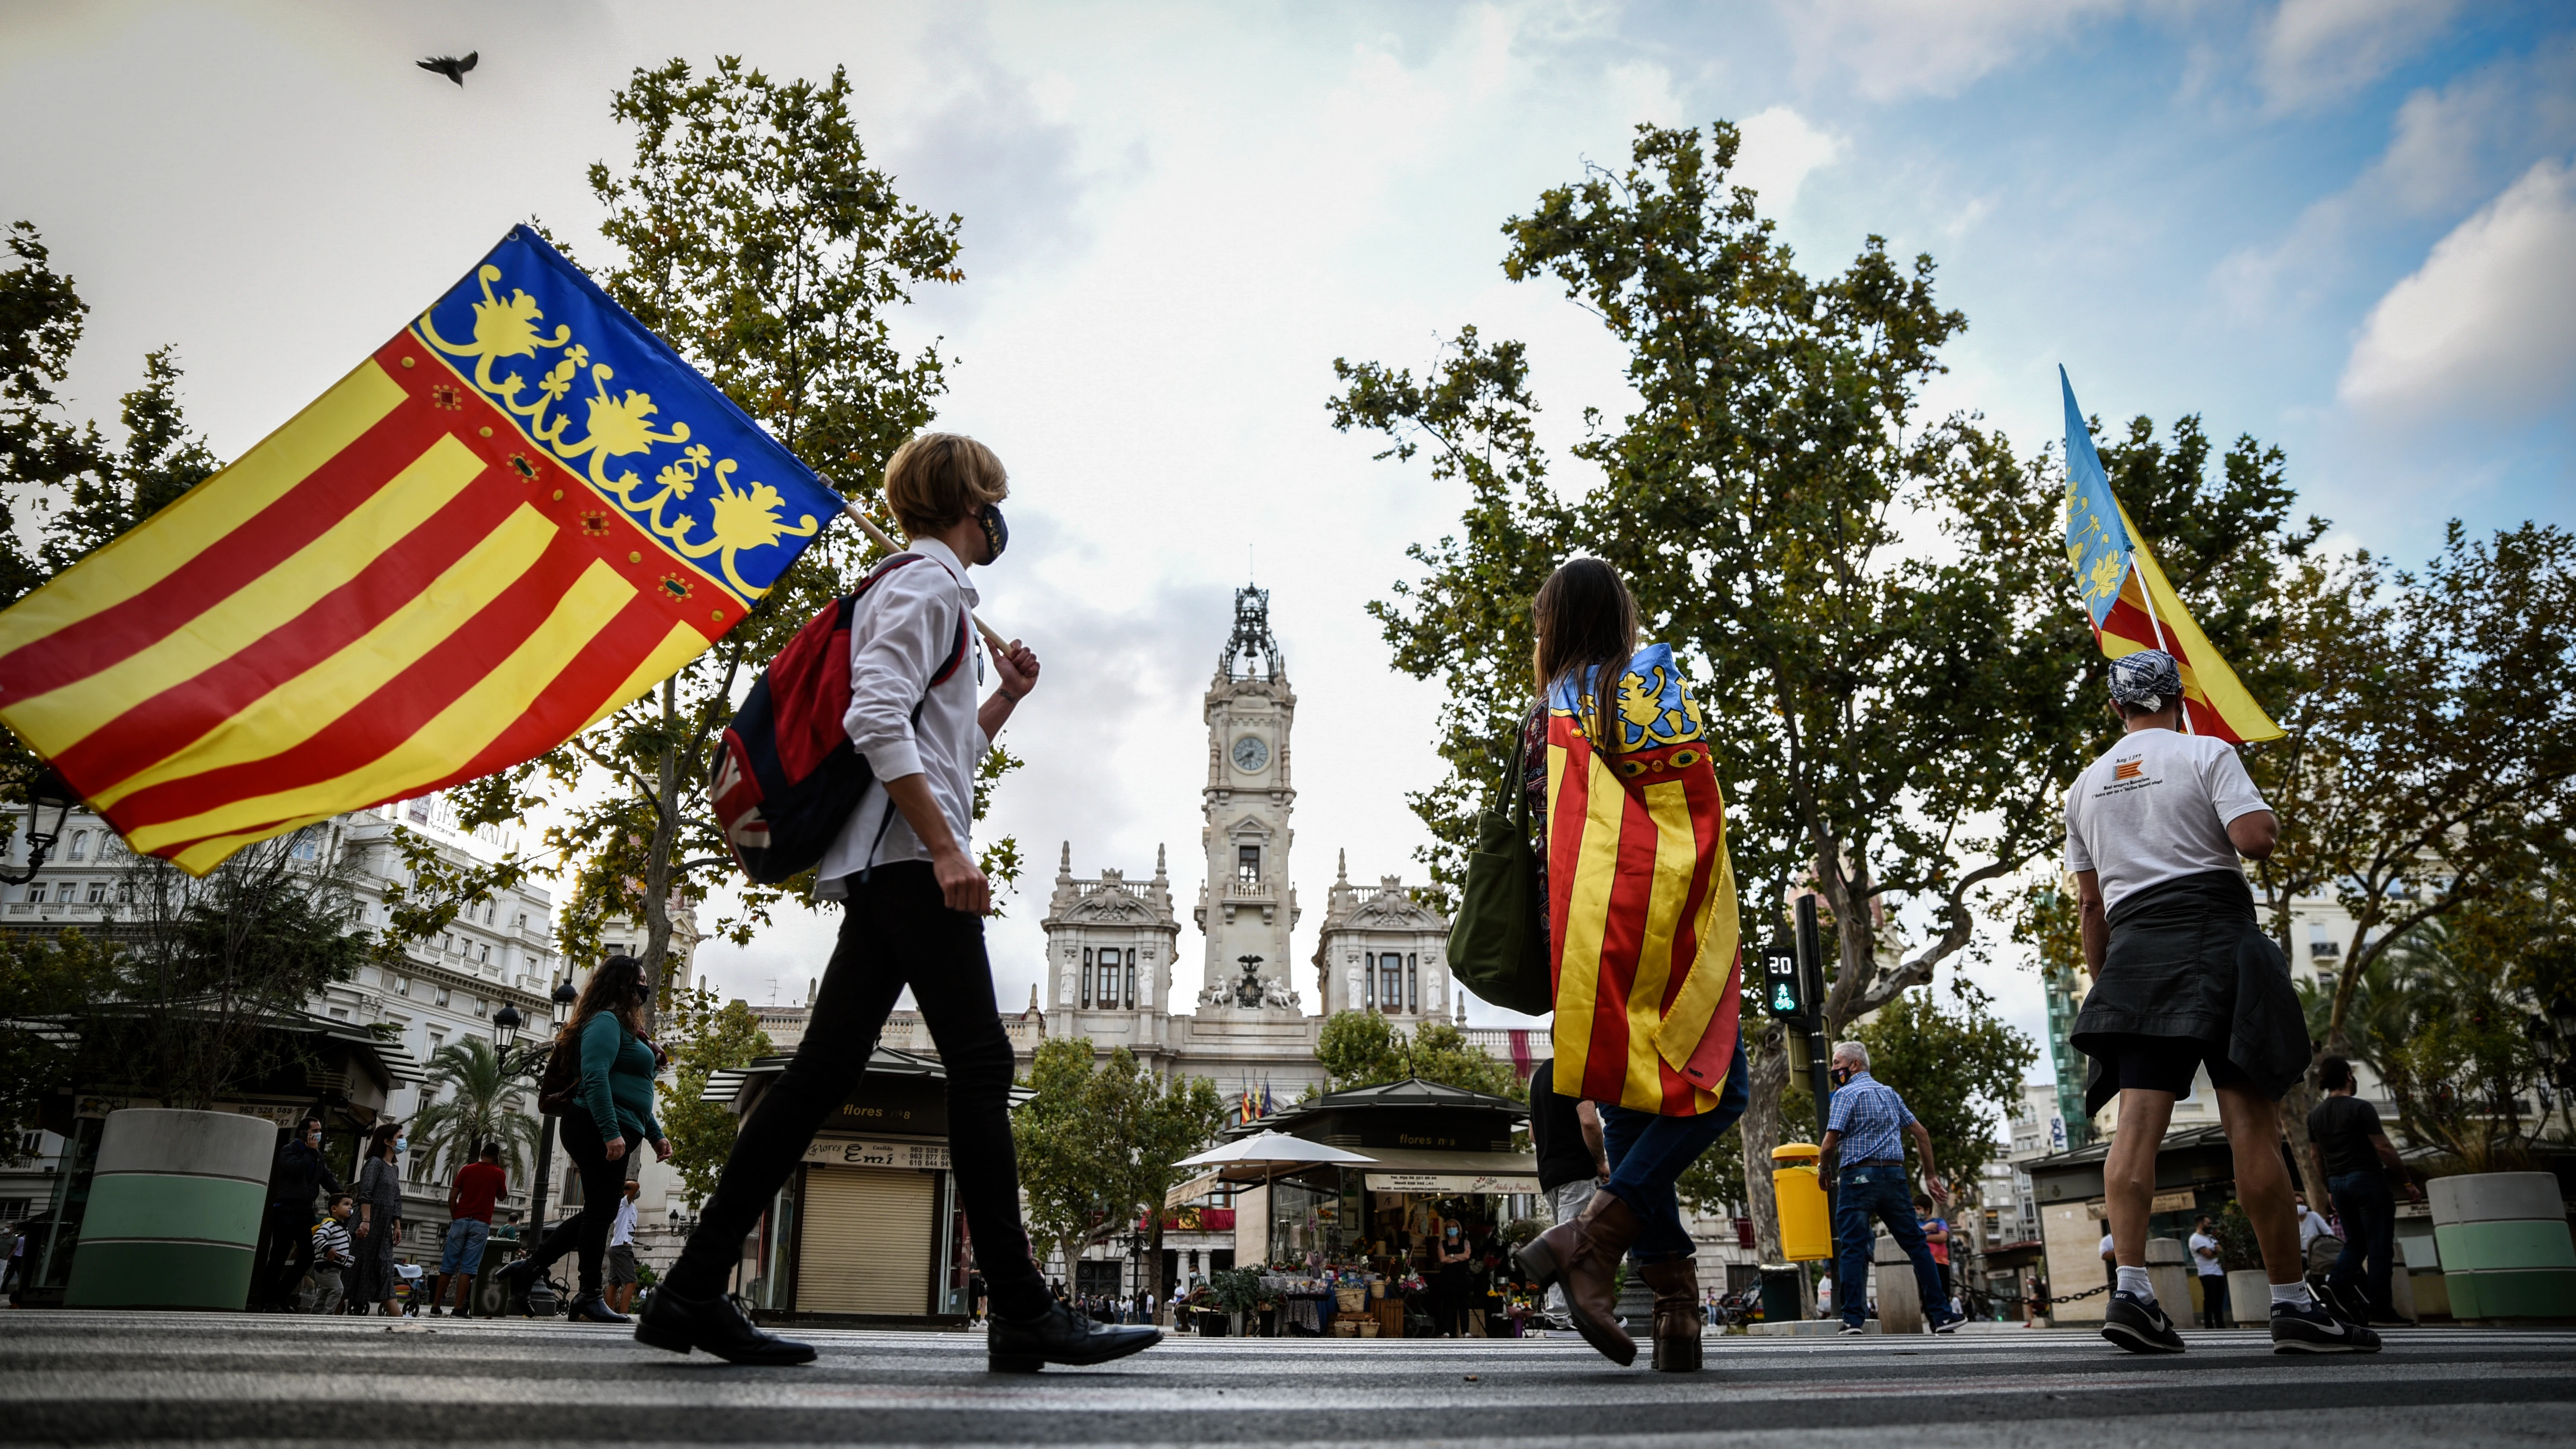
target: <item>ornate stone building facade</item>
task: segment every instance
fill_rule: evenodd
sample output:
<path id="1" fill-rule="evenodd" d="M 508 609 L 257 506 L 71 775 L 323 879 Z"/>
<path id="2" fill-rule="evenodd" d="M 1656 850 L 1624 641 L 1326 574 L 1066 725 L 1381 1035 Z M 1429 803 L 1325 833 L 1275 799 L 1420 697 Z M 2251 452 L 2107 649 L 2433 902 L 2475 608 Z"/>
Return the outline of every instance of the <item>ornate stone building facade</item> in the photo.
<path id="1" fill-rule="evenodd" d="M 1414 903 L 1395 876 L 1370 889 L 1338 879 L 1330 895 L 1311 1002 L 1294 982 L 1291 937 L 1301 913 L 1291 871 L 1295 696 L 1270 622 L 1267 590 L 1238 589 L 1233 627 L 1201 705 L 1208 730 L 1202 840 L 1206 873 L 1191 918 L 1203 941 L 1200 978 L 1187 1010 L 1173 1012 L 1181 929 L 1161 851 L 1150 882 L 1130 881 L 1120 868 L 1076 878 L 1071 841 L 1064 845 L 1048 908 L 1044 1034 L 1052 1038 L 1088 1037 L 1103 1053 L 1123 1045 L 1154 1068 L 1207 1077 L 1229 1096 L 1249 1087 L 1284 1102 L 1323 1077 L 1314 1052 L 1320 1016 L 1355 1005 L 1377 1007 L 1403 1023 L 1438 1017 L 1456 1006 L 1445 964 L 1446 920 Z"/>
<path id="2" fill-rule="evenodd" d="M 1314 956 L 1319 1000 L 1324 1016 L 1353 1008 L 1377 1010 L 1401 1025 L 1455 1014 L 1463 1022 L 1464 1001 L 1451 988 L 1445 957 L 1448 922 L 1439 914 L 1419 904 L 1397 876 L 1383 876 L 1376 888 L 1355 886 L 1348 881 L 1346 852 L 1338 866 Z"/>

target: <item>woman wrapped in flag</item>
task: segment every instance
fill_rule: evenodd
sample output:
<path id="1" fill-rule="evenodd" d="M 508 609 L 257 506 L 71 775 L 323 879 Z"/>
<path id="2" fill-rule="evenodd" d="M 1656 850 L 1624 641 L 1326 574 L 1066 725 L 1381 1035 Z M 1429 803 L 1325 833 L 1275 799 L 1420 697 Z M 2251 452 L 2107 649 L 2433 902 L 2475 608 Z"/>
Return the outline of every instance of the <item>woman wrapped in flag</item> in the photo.
<path id="1" fill-rule="evenodd" d="M 1681 1373 L 1700 1369 L 1702 1320 L 1690 1238 L 1682 1223 L 1674 1183 L 1740 1116 L 1748 1099 L 1740 1027 L 1738 905 L 1724 837 L 1723 806 L 1700 715 L 1667 645 L 1639 647 L 1637 606 L 1615 570 L 1586 557 L 1558 568 L 1535 597 L 1534 677 L 1539 697 L 1524 728 L 1533 819 L 1540 821 L 1541 896 L 1554 976 L 1554 1090 L 1598 1105 L 1611 1178 L 1578 1217 L 1548 1230 L 1519 1252 L 1521 1267 L 1543 1285 L 1562 1283 L 1573 1323 L 1589 1344 L 1624 1366 L 1638 1351 L 1614 1314 L 1616 1266 L 1625 1255 L 1655 1293 L 1653 1367 Z"/>

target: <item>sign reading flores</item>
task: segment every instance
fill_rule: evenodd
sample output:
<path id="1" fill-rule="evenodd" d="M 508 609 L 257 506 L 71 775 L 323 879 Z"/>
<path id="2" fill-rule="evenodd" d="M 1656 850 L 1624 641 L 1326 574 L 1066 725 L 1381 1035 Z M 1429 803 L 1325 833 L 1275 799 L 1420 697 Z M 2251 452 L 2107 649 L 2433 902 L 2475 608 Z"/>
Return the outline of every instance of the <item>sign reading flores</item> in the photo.
<path id="1" fill-rule="evenodd" d="M 550 749 L 653 687 L 738 623 L 840 505 L 810 471 L 533 232 L 520 226 L 409 326 L 243 457 L 0 614 L 0 717 L 134 846 L 202 875 L 243 845 L 354 809 L 422 794 L 515 765 Z"/>

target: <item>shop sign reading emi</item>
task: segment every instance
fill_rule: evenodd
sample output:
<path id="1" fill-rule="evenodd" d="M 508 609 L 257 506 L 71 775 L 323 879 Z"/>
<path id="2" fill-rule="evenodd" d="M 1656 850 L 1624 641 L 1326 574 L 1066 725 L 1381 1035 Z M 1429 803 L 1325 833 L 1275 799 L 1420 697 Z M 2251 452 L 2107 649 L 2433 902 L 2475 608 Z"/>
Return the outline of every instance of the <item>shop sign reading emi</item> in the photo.
<path id="1" fill-rule="evenodd" d="M 950 1166 L 949 1148 L 945 1142 L 848 1139 L 817 1139 L 809 1144 L 802 1159 L 805 1163 L 900 1169 L 943 1170 Z"/>

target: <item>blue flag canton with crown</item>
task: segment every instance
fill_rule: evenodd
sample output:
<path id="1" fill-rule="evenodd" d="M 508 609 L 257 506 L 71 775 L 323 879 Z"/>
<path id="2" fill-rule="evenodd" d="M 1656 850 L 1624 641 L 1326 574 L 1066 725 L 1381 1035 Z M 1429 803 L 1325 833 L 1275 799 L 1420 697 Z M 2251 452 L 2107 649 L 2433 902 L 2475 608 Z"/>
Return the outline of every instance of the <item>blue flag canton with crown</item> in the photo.
<path id="1" fill-rule="evenodd" d="M 2065 545 L 2087 608 L 2098 628 L 2114 606 L 2131 569 L 2131 546 L 2128 533 L 2062 366 L 2061 380 L 2066 422 L 2066 494 Z"/>
<path id="2" fill-rule="evenodd" d="M 676 559 L 749 607 L 765 594 L 842 502 L 806 466 L 534 232 L 521 225 L 414 323 L 413 333 L 475 389 L 506 412 L 530 442 L 642 528 Z"/>

